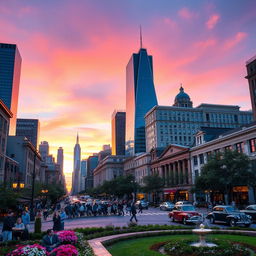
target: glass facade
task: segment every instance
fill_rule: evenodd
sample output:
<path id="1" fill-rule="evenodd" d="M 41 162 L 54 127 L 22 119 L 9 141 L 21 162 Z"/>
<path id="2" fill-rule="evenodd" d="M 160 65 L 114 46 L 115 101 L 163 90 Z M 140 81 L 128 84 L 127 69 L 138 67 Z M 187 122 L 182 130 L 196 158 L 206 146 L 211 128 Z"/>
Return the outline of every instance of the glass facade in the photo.
<path id="1" fill-rule="evenodd" d="M 21 61 L 21 57 L 18 50 L 17 46 L 12 44 L 8 44 L 0 43 L 0 97 L 1 99 L 11 111 L 13 113 L 13 117 L 10 121 L 10 135 L 15 135 L 16 124 L 17 110 L 18 103 L 19 85 L 20 81 Z"/>
<path id="2" fill-rule="evenodd" d="M 157 99 L 154 86 L 153 75 L 153 65 L 152 56 L 148 56 L 146 49 L 141 48 L 138 54 L 133 54 L 126 68 L 126 154 L 129 155 L 133 155 L 133 154 L 146 151 L 145 132 L 145 122 L 144 117 L 147 112 L 153 107 L 157 104 Z"/>
<path id="3" fill-rule="evenodd" d="M 23 136 L 27 138 L 34 146 L 36 149 L 38 146 L 39 136 L 40 128 L 40 124 L 38 119 L 17 119 L 16 130 L 16 136 Z"/>
<path id="4" fill-rule="evenodd" d="M 112 116 L 112 121 L 111 125 L 112 131 L 112 155 L 125 155 L 125 127 L 126 113 L 124 112 L 114 111 L 113 115 Z"/>

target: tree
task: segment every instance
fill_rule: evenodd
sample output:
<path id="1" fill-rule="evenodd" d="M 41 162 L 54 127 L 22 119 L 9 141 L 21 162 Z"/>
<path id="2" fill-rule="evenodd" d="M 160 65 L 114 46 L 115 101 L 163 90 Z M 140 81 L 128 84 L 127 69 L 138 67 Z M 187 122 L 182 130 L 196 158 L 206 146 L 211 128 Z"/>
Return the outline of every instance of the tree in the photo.
<path id="1" fill-rule="evenodd" d="M 18 201 L 18 199 L 20 195 L 17 191 L 15 191 L 11 188 L 7 186 L 1 185 L 0 188 L 0 210 L 7 210 L 8 208 L 15 209 L 17 205 Z"/>
<path id="2" fill-rule="evenodd" d="M 204 190 L 218 191 L 224 194 L 226 203 L 230 203 L 232 197 L 232 193 L 233 187 L 238 186 L 256 186 L 256 172 L 251 167 L 251 163 L 249 157 L 243 153 L 240 153 L 236 151 L 226 150 L 228 151 L 222 152 L 212 156 L 209 160 L 203 167 L 200 176 L 196 178 L 195 186 L 196 190 L 206 191 Z"/>
<path id="3" fill-rule="evenodd" d="M 157 200 L 158 194 L 163 189 L 164 185 L 164 179 L 159 176 L 158 174 L 154 174 L 154 175 L 145 176 L 143 179 L 144 186 L 142 188 L 143 191 L 147 193 L 148 193 L 152 192 L 154 196 L 153 200 L 155 204 L 156 202 L 157 204 Z"/>

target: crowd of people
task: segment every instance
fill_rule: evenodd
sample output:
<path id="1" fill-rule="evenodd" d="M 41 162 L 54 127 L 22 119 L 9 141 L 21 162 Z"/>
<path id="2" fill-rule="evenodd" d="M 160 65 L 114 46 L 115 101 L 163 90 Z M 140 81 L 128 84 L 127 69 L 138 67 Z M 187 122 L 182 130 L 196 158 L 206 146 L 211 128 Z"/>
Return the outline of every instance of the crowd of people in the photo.
<path id="1" fill-rule="evenodd" d="M 130 201 L 117 201 L 119 200 L 105 201 L 96 200 L 92 201 L 84 202 L 81 201 L 73 203 L 69 201 L 64 202 L 60 202 L 54 205 L 50 206 L 45 206 L 43 207 L 40 203 L 35 205 L 32 210 L 34 215 L 38 218 L 46 220 L 53 220 L 53 225 L 52 230 L 55 232 L 59 231 L 64 230 L 65 226 L 65 220 L 75 218 L 87 216 L 124 216 L 125 213 L 131 215 L 130 221 L 135 220 L 136 222 L 138 221 L 136 217 L 137 212 L 136 207 L 134 202 Z M 0 240 L 6 241 L 15 240 L 26 240 L 29 238 L 30 220 L 31 213 L 29 207 L 19 207 L 19 210 L 14 213 L 13 211 L 9 210 L 6 217 L 3 219 L 2 235 L 0 235 Z M 143 213 L 142 212 L 142 207 L 140 203 L 138 206 L 139 212 Z"/>

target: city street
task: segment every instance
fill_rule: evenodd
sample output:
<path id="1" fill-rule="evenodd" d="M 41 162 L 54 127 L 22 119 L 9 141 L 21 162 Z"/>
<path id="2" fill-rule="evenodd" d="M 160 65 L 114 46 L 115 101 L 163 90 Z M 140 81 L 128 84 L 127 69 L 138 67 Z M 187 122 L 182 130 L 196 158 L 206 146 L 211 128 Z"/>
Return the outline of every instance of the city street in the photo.
<path id="1" fill-rule="evenodd" d="M 98 216 L 86 217 L 88 216 L 78 218 L 70 219 L 65 219 L 65 229 L 70 229 L 88 227 L 102 227 L 110 225 L 119 226 L 123 226 L 128 225 L 130 216 L 126 213 L 125 216 Z M 143 213 L 137 214 L 138 224 L 139 225 L 157 224 L 162 225 L 166 224 L 169 225 L 184 225 L 176 222 L 171 222 L 168 216 L 168 211 L 160 211 L 159 208 L 150 208 L 147 210 L 143 210 Z M 45 231 L 53 227 L 53 223 L 49 217 L 47 221 L 43 221 L 42 226 L 42 230 Z M 206 219 L 206 223 L 210 226 L 215 226 L 225 228 L 229 227 L 227 225 L 223 225 L 217 224 L 211 225 Z M 199 212 L 203 213 L 205 217 L 207 212 L 205 209 L 201 209 L 200 208 Z M 34 226 L 32 223 L 30 226 L 30 231 L 33 232 L 34 230 Z M 256 229 L 256 225 L 255 223 L 250 226 Z M 3 227 L 1 223 L 0 228 Z"/>

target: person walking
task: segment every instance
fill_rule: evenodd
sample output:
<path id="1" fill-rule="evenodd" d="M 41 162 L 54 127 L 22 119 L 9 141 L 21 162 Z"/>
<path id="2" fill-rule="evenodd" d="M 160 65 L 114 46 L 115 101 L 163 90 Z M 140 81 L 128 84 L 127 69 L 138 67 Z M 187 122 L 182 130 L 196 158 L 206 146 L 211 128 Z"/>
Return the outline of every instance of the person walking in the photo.
<path id="1" fill-rule="evenodd" d="M 61 218 L 59 212 L 60 211 L 55 211 L 53 217 L 53 231 L 61 231 L 62 226 L 61 225 Z"/>
<path id="2" fill-rule="evenodd" d="M 139 210 L 138 213 L 143 213 L 142 209 L 143 211 L 143 208 L 141 202 L 140 202 L 138 206 Z"/>
<path id="3" fill-rule="evenodd" d="M 138 221 L 136 217 L 137 212 L 136 209 L 134 202 L 131 207 L 131 211 L 132 217 L 130 218 L 130 222 L 132 222 L 133 218 L 134 218 L 136 222 Z"/>

